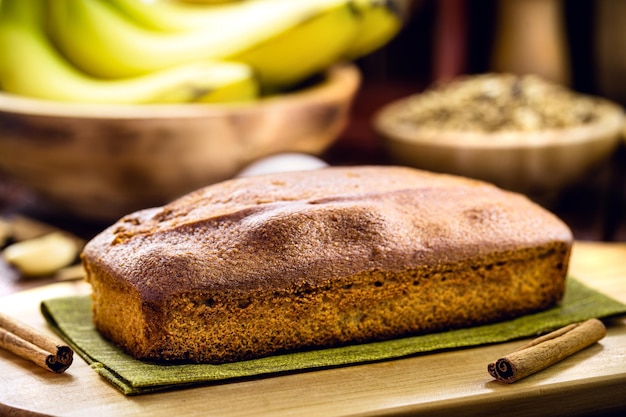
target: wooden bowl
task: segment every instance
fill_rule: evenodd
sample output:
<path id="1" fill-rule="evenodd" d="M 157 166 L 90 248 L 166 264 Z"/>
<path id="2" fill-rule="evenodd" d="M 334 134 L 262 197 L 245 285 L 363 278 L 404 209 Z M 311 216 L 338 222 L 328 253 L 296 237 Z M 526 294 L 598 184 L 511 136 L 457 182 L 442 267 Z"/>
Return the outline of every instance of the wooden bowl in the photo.
<path id="1" fill-rule="evenodd" d="M 615 150 L 620 140 L 620 132 L 624 123 L 623 109 L 613 102 L 598 99 L 599 119 L 592 123 L 561 129 L 532 131 L 470 132 L 422 129 L 416 126 L 398 122 L 397 116 L 410 102 L 411 96 L 390 103 L 379 110 L 374 117 L 374 127 L 393 162 L 433 171 L 449 173 L 488 181 L 503 188 L 539 197 L 550 196 L 580 181 L 596 167 L 606 161 Z"/>
<path id="2" fill-rule="evenodd" d="M 113 220 L 138 209 L 159 205 L 200 187 L 233 177 L 239 170 L 261 157 L 286 152 L 320 154 L 336 139 L 346 125 L 352 100 L 360 84 L 360 73 L 354 65 L 333 67 L 318 85 L 287 94 L 266 98 L 254 103 L 225 105 L 205 104 L 158 105 L 90 105 L 37 100 L 0 93 L 0 170 L 40 195 L 55 208 L 86 219 Z"/>

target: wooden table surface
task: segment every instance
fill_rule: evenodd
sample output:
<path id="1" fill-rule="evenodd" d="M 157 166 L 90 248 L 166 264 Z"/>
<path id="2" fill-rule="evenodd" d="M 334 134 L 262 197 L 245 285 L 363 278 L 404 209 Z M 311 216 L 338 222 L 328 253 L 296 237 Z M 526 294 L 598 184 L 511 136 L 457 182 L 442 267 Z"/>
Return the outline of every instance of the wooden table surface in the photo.
<path id="1" fill-rule="evenodd" d="M 64 375 L 54 374 L 0 350 L 0 415 L 27 416 L 45 414 L 63 416 L 122 416 L 139 415 L 162 416 L 181 415 L 204 416 L 316 416 L 423 415 L 450 415 L 461 416 L 499 414 L 505 411 L 508 416 L 573 415 L 597 414 L 600 410 L 618 412 L 626 411 L 626 316 L 608 321 L 608 335 L 597 344 L 539 373 L 510 385 L 495 383 L 486 371 L 487 364 L 521 345 L 521 341 L 430 354 L 385 362 L 256 379 L 127 398 L 102 379 L 79 357 Z M 626 303 L 626 244 L 577 242 L 572 256 L 571 273 L 589 285 Z M 87 293 L 90 288 L 81 282 L 64 282 L 0 297 L 0 311 L 18 316 L 26 322 L 50 332 L 37 308 L 41 299 L 70 294 Z"/>

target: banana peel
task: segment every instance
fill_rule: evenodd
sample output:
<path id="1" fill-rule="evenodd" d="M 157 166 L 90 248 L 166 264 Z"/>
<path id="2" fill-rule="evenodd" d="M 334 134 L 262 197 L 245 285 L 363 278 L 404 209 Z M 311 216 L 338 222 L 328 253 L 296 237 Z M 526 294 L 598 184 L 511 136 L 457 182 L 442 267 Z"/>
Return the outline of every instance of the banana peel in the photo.
<path id="1" fill-rule="evenodd" d="M 259 94 L 259 85 L 253 70 L 244 63 L 204 61 L 180 65 L 141 76 L 113 80 L 96 78 L 83 73 L 65 60 L 53 46 L 44 31 L 45 7 L 44 0 L 2 0 L 0 12 L 0 82 L 5 92 L 44 99 L 70 102 L 140 104 L 161 103 L 247 101 L 256 99 Z"/>
<path id="2" fill-rule="evenodd" d="M 0 5 L 0 88 L 5 92 L 51 100 L 93 103 L 127 103 L 236 102 L 256 100 L 260 96 L 288 90 L 339 62 L 350 61 L 368 54 L 391 40 L 401 30 L 407 0 L 274 0 L 222 1 L 197 4 L 157 0 L 150 4 L 136 0 L 1 0 Z"/>

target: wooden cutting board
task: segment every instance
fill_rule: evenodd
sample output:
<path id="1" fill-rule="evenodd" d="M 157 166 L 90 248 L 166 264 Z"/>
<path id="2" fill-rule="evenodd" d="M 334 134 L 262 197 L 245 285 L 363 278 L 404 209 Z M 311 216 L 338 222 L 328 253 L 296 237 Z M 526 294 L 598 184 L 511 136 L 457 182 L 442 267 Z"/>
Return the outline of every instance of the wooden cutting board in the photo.
<path id="1" fill-rule="evenodd" d="M 508 416 L 554 416 L 612 409 L 626 410 L 626 316 L 609 321 L 608 334 L 601 342 L 539 373 L 510 385 L 495 383 L 486 371 L 487 364 L 521 345 L 522 341 L 431 354 L 386 362 L 242 381 L 127 398 L 102 379 L 78 356 L 65 374 L 56 375 L 20 359 L 5 351 L 0 351 L 0 415 L 119 416 L 141 415 L 160 416 L 182 415 L 199 416 L 328 416 L 405 415 L 417 413 L 421 415 L 478 415 L 501 414 L 504 410 Z M 586 284 L 626 303 L 626 244 L 611 244 L 576 242 L 572 256 L 571 273 Z M 90 289 L 85 283 L 54 284 L 0 298 L 0 311 L 11 314 L 50 333 L 38 308 L 40 300 L 57 296 L 88 293 Z"/>

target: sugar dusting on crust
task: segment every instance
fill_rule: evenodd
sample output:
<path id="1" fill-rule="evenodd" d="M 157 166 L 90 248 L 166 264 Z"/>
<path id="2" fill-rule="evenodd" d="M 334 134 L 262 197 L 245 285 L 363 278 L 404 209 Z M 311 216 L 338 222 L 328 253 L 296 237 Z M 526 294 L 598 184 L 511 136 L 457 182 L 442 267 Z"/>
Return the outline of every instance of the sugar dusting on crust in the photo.
<path id="1" fill-rule="evenodd" d="M 469 259 L 484 252 L 513 250 L 556 240 L 571 240 L 569 229 L 551 214 L 522 197 L 476 181 L 432 174 L 404 168 L 367 167 L 363 168 L 328 168 L 312 174 L 307 172 L 275 175 L 224 182 L 190 194 L 166 206 L 128 215 L 92 241 L 85 250 L 88 260 L 92 253 L 107 261 L 103 264 L 138 287 L 150 284 L 150 288 L 165 295 L 177 291 L 179 285 L 216 289 L 223 287 L 255 287 L 269 281 L 280 288 L 305 280 L 313 283 L 372 268 L 401 270 L 412 266 Z M 158 277 L 160 287 L 153 284 Z"/>

